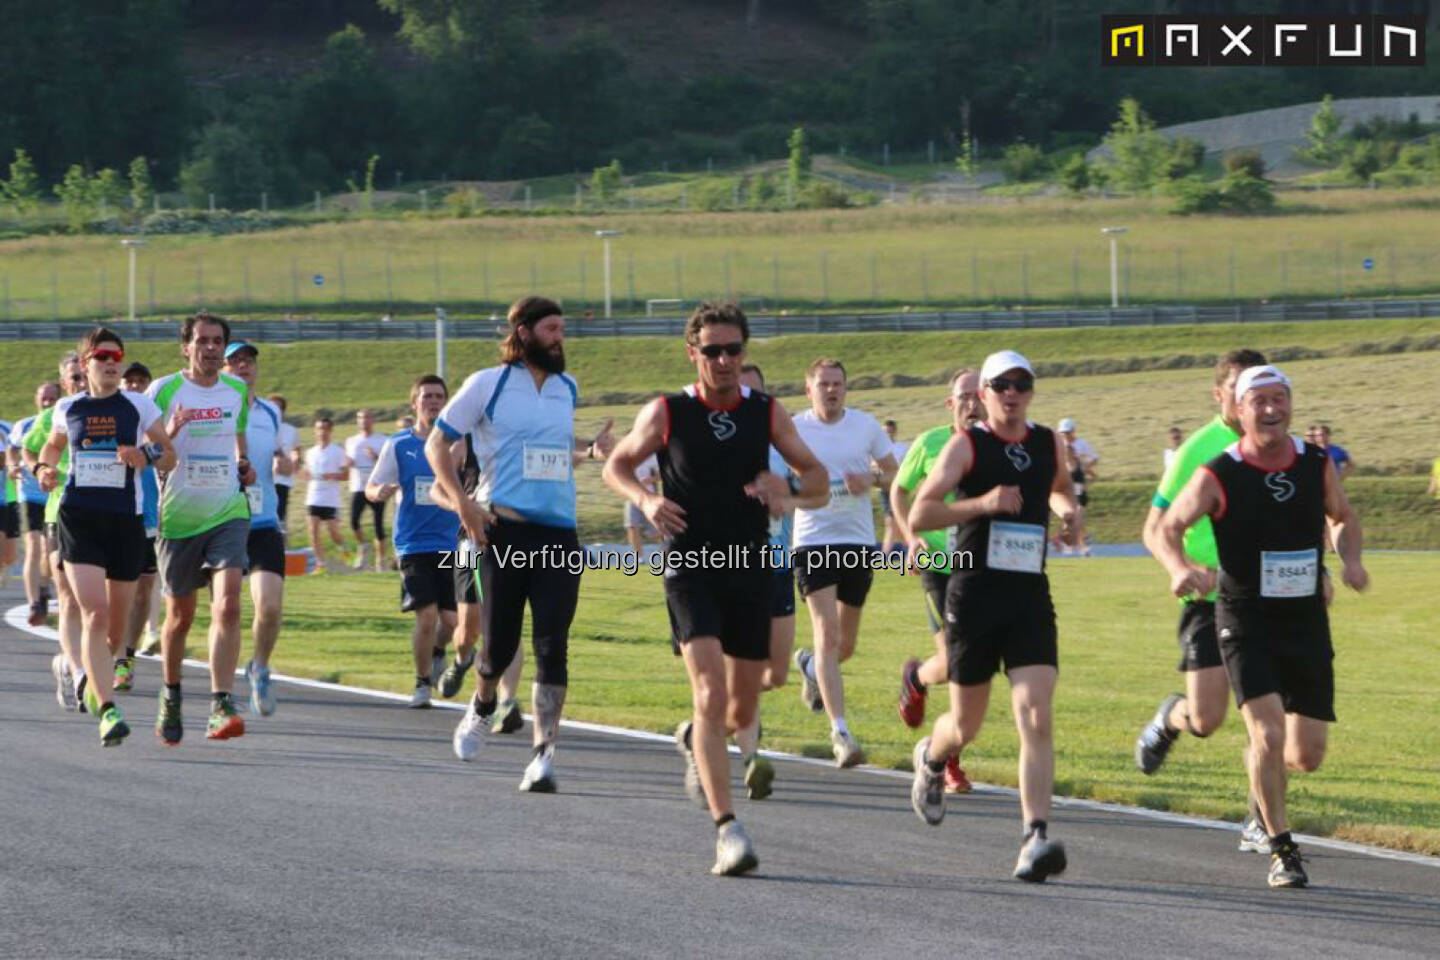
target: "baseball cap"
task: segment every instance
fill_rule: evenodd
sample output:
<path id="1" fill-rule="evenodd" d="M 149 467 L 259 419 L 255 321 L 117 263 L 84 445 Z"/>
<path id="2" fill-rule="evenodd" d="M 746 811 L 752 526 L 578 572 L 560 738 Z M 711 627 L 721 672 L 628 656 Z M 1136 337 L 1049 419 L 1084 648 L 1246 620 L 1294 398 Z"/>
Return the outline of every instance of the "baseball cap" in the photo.
<path id="1" fill-rule="evenodd" d="M 1073 433 L 1075 430 L 1075 421 L 1071 418 L 1067 417 L 1061 419 L 1058 425 L 1058 431 L 1062 433 Z"/>
<path id="2" fill-rule="evenodd" d="M 224 356 L 227 360 L 242 350 L 250 350 L 254 356 L 258 356 L 258 348 L 248 342 L 242 340 L 232 342 L 226 349 Z"/>
<path id="3" fill-rule="evenodd" d="M 1265 365 L 1246 368 L 1236 380 L 1235 391 L 1235 397 L 1237 401 L 1241 400 L 1246 392 L 1250 389 L 1278 384 L 1284 385 L 1288 389 L 1291 385 L 1290 379 L 1274 365 Z"/>
<path id="4" fill-rule="evenodd" d="M 1034 372 L 1029 362 L 1024 356 L 1013 350 L 1003 350 L 988 355 L 982 365 L 981 374 L 982 383 L 999 376 L 1012 369 L 1022 369 L 1034 376 Z"/>
<path id="5" fill-rule="evenodd" d="M 124 379 L 139 375 L 152 380 L 152 374 L 147 366 L 137 361 L 132 363 L 122 374 L 122 379 Z"/>

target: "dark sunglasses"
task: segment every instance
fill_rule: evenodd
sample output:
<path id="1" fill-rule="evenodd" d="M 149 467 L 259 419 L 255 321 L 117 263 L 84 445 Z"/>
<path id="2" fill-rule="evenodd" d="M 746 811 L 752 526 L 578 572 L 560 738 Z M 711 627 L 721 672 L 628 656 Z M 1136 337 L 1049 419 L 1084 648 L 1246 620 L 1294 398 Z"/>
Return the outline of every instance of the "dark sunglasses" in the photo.
<path id="1" fill-rule="evenodd" d="M 708 344 L 697 348 L 707 358 L 716 359 L 723 354 L 732 357 L 738 357 L 743 353 L 745 346 L 743 342 L 732 342 L 723 344 Z"/>
<path id="2" fill-rule="evenodd" d="M 1003 393 L 1012 388 L 1019 393 L 1028 393 L 1033 389 L 1034 383 L 1033 378 L 1023 377 L 1011 378 L 1003 377 L 994 377 L 987 382 L 992 392 Z"/>
<path id="3" fill-rule="evenodd" d="M 117 347 L 113 348 L 102 347 L 91 350 L 88 356 L 88 360 L 96 360 L 102 362 L 121 362 L 124 358 L 124 350 Z"/>

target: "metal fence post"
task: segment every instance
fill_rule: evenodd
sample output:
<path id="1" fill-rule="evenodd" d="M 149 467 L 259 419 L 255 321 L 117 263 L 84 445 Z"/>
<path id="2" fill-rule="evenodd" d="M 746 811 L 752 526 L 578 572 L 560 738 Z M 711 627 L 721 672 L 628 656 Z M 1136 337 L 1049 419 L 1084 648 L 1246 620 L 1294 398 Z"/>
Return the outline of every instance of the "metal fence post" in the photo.
<path id="1" fill-rule="evenodd" d="M 828 251 L 822 251 L 820 265 L 821 269 L 822 291 L 822 303 L 827 305 L 830 303 L 829 280 L 828 255 Z"/>
<path id="2" fill-rule="evenodd" d="M 920 263 L 921 295 L 921 300 L 922 304 L 928 304 L 928 264 L 927 257 L 922 256 Z"/>
<path id="3" fill-rule="evenodd" d="M 339 288 L 339 299 L 342 303 L 346 301 L 346 282 L 345 259 L 343 251 L 337 255 L 337 259 Z"/>
<path id="4" fill-rule="evenodd" d="M 971 258 L 971 269 L 972 291 L 971 300 L 975 305 L 980 303 L 979 271 L 978 264 L 978 252 L 972 249 Z"/>
<path id="5" fill-rule="evenodd" d="M 627 283 L 628 301 L 629 309 L 633 311 L 636 305 L 634 271 L 634 265 L 633 252 L 627 252 Z"/>
<path id="6" fill-rule="evenodd" d="M 878 304 L 877 260 L 876 254 L 873 250 L 870 256 L 870 267 L 871 295 L 870 297 L 872 304 Z"/>
<path id="7" fill-rule="evenodd" d="M 385 255 L 385 275 L 386 287 L 387 309 L 393 312 L 393 303 L 394 299 L 393 292 L 392 257 L 391 251 L 387 249 Z"/>

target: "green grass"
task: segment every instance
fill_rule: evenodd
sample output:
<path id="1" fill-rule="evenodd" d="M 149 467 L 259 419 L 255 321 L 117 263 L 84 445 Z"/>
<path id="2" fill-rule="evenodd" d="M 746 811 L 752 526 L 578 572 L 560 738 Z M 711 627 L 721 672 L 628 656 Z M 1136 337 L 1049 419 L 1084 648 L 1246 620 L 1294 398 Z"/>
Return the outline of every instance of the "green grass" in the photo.
<path id="1" fill-rule="evenodd" d="M 140 256 L 138 299 L 143 313 L 175 314 L 201 304 L 215 308 L 313 313 L 340 309 L 367 316 L 387 311 L 425 312 L 436 301 L 458 309 L 500 305 L 537 289 L 562 299 L 574 310 L 602 299 L 602 272 L 596 228 L 622 228 L 626 235 L 615 245 L 615 290 L 622 305 L 634 308 L 648 298 L 761 297 L 785 306 L 1108 303 L 1108 249 L 1097 229 L 1116 222 L 1127 224 L 1125 281 L 1130 303 L 1364 296 L 1434 292 L 1438 247 L 1432 222 L 1440 188 L 1341 191 L 1287 201 L 1285 216 L 1250 218 L 1169 216 L 1163 200 L 1002 199 L 971 205 L 887 205 L 859 210 L 780 213 L 613 213 L 539 218 L 496 216 L 454 221 L 424 218 L 343 221 L 249 235 L 152 237 Z M 0 318 L 97 317 L 124 310 L 126 257 L 115 237 L 55 237 L 0 241 Z M 1361 269 L 1366 256 L 1377 259 L 1375 270 Z"/>
<path id="2" fill-rule="evenodd" d="M 1133 739 L 1164 693 L 1177 688 L 1174 602 L 1166 597 L 1164 573 L 1150 560 L 1055 561 L 1050 569 L 1060 627 L 1061 677 L 1056 701 L 1057 793 L 1237 820 L 1244 812 L 1245 781 L 1240 759 L 1244 731 L 1234 713 L 1209 741 L 1182 740 L 1162 773 L 1147 779 L 1133 768 Z M 1337 658 L 1337 715 L 1326 765 L 1317 773 L 1291 779 L 1291 819 L 1296 829 L 1440 854 L 1440 771 L 1430 736 L 1440 718 L 1432 682 L 1440 652 L 1435 639 L 1433 586 L 1440 574 L 1440 556 L 1372 555 L 1367 560 L 1375 586 L 1363 597 L 1343 591 L 1331 614 Z M 670 655 L 661 586 L 643 570 L 640 575 L 586 573 L 571 643 L 571 689 L 566 714 L 572 718 L 668 733 L 689 711 L 689 691 L 681 664 Z M 275 663 L 282 672 L 401 692 L 410 688 L 409 619 L 399 613 L 394 575 L 364 574 L 340 578 L 294 578 L 288 582 L 285 624 Z M 905 769 L 916 735 L 900 725 L 894 707 L 898 668 L 905 657 L 930 651 L 918 583 L 894 573 L 878 576 L 866 610 L 858 654 L 846 667 L 848 718 L 875 764 Z M 762 701 L 767 747 L 824 756 L 825 722 L 802 708 L 792 684 Z M 987 727 L 964 761 L 977 780 L 1014 785 L 1017 744 L 1003 682 L 996 690 Z M 453 714 L 435 717 L 436 738 L 448 736 Z M 810 624 L 801 611 L 797 643 L 809 644 Z"/>

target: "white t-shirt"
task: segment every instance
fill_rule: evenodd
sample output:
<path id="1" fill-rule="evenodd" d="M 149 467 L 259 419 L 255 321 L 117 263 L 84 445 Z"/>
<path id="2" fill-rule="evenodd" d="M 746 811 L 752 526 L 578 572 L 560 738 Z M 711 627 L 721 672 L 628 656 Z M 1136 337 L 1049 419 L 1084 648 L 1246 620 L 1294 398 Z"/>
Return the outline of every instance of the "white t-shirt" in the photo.
<path id="1" fill-rule="evenodd" d="M 1165 471 L 1168 471 L 1177 451 L 1175 448 L 1166 448 L 1163 452 L 1163 466 Z"/>
<path id="2" fill-rule="evenodd" d="M 871 460 L 878 461 L 892 452 L 892 443 L 879 422 L 867 412 L 847 408 L 836 423 L 824 423 L 809 409 L 792 418 L 800 437 L 828 471 L 831 500 L 824 508 L 795 510 L 794 548 L 833 544 L 873 545 L 875 541 L 873 509 L 869 489 L 858 495 L 850 494 L 845 485 L 845 473 L 871 473 Z"/>
<path id="3" fill-rule="evenodd" d="M 297 428 L 282 421 L 277 430 L 277 449 L 283 450 L 284 454 L 288 458 L 291 452 L 297 448 L 299 441 Z M 293 486 L 295 478 L 293 473 L 285 475 L 276 474 L 274 478 L 276 485 L 289 487 Z"/>
<path id="4" fill-rule="evenodd" d="M 1093 446 L 1086 439 L 1077 437 L 1073 442 L 1073 449 L 1077 457 L 1081 459 L 1083 465 L 1092 465 L 1098 461 L 1099 457 Z"/>
<path id="5" fill-rule="evenodd" d="M 304 463 L 311 478 L 308 484 L 305 502 L 306 506 L 326 507 L 338 509 L 341 505 L 341 481 L 321 479 L 322 475 L 343 472 L 346 467 L 346 453 L 340 445 L 332 443 L 325 447 L 313 446 L 306 451 Z"/>
<path id="6" fill-rule="evenodd" d="M 346 439 L 344 446 L 344 452 L 351 462 L 349 473 L 349 488 L 352 493 L 364 491 L 368 479 L 384 447 L 386 438 L 376 432 L 367 437 L 358 433 Z"/>
<path id="7" fill-rule="evenodd" d="M 638 465 L 635 472 L 638 480 L 652 493 L 656 490 L 660 472 L 657 454 L 652 454 Z"/>
<path id="8" fill-rule="evenodd" d="M 892 448 L 892 455 L 895 459 L 897 465 L 903 462 L 905 455 L 911 443 L 898 441 L 893 443 Z"/>

